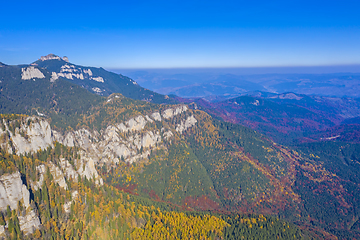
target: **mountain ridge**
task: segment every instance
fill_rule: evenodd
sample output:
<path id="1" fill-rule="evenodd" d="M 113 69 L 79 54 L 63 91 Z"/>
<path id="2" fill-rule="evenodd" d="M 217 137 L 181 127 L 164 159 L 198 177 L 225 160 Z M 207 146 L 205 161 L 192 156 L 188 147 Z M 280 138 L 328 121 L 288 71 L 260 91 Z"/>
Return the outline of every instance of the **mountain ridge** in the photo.
<path id="1" fill-rule="evenodd" d="M 88 90 L 89 91 L 102 96 L 107 96 L 113 93 L 121 93 L 125 96 L 130 98 L 142 100 L 159 103 L 175 103 L 174 101 L 166 96 L 156 93 L 141 87 L 133 80 L 123 75 L 107 71 L 103 68 L 87 67 L 82 66 L 70 63 L 67 57 L 61 58 L 53 54 L 50 54 L 32 63 L 31 66 L 37 66 L 46 69 L 50 72 L 57 78 L 62 78 L 72 82 Z"/>

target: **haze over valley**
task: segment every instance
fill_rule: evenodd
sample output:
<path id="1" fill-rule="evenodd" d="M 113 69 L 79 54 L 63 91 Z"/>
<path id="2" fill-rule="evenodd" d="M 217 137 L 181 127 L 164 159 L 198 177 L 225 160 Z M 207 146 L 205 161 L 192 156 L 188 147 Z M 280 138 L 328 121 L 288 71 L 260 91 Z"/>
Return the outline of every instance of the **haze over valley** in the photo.
<path id="1" fill-rule="evenodd" d="M 329 67 L 267 68 L 252 68 L 204 69 L 145 69 L 141 70 L 127 69 L 114 69 L 113 71 L 129 76 L 142 86 L 156 92 L 163 94 L 173 94 L 181 97 L 190 98 L 200 97 L 210 100 L 213 98 L 216 100 L 220 97 L 227 98 L 243 95 L 249 92 L 260 91 L 274 93 L 279 93 L 292 92 L 301 94 L 340 97 L 359 97 L 360 66 L 333 66 Z"/>

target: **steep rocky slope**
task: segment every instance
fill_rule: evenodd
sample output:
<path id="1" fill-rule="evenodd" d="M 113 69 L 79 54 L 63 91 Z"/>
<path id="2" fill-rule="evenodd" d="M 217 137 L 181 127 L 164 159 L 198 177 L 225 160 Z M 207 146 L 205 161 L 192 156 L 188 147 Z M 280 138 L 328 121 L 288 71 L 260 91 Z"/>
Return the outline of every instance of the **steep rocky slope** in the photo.
<path id="1" fill-rule="evenodd" d="M 35 229 L 40 228 L 40 222 L 38 217 L 33 208 L 30 204 L 30 193 L 26 186 L 23 183 L 19 171 L 11 174 L 5 174 L 0 177 L 0 211 L 5 211 L 9 205 L 12 210 L 16 210 L 19 208 L 19 204 L 23 206 L 24 210 L 19 214 L 18 219 L 19 217 L 20 230 L 24 232 L 25 235 L 33 233 Z M 4 236 L 5 232 L 5 227 L 0 225 L 0 236 Z"/>
<path id="2" fill-rule="evenodd" d="M 107 96 L 113 93 L 120 93 L 127 97 L 158 103 L 174 103 L 175 101 L 167 96 L 163 95 L 157 93 L 141 87 L 134 80 L 122 75 L 107 71 L 103 68 L 87 67 L 70 63 L 68 58 L 61 58 L 53 54 L 51 54 L 42 57 L 31 65 L 43 68 L 50 72 L 52 81 L 54 81 L 59 78 L 65 79 L 74 83 L 92 92 L 102 96 Z"/>

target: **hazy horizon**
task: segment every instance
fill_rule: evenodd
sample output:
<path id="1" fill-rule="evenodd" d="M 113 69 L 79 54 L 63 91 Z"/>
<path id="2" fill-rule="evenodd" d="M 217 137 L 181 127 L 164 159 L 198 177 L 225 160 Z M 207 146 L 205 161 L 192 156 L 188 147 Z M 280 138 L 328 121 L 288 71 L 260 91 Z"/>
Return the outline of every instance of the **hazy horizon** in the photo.
<path id="1" fill-rule="evenodd" d="M 360 73 L 360 64 L 356 65 L 351 65 L 317 66 L 288 66 L 280 67 L 282 66 L 274 67 L 230 67 L 226 68 L 222 67 L 211 67 L 203 68 L 199 67 L 187 68 L 106 68 L 107 70 L 122 74 L 122 73 L 139 72 L 143 71 L 152 72 L 158 72 L 170 74 L 183 73 L 208 73 L 227 74 L 246 75 L 269 74 L 321 74 L 344 73 Z"/>

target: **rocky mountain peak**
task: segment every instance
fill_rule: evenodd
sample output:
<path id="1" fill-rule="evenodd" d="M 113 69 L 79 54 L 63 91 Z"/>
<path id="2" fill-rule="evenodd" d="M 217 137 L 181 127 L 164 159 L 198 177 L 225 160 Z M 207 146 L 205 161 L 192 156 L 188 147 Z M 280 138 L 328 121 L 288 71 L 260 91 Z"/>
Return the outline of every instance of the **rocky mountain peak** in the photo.
<path id="1" fill-rule="evenodd" d="M 69 62 L 68 57 L 65 56 L 62 58 L 54 54 L 51 53 L 45 56 L 41 56 L 40 60 L 39 58 L 40 61 L 53 60 L 62 60 L 68 62 Z"/>

